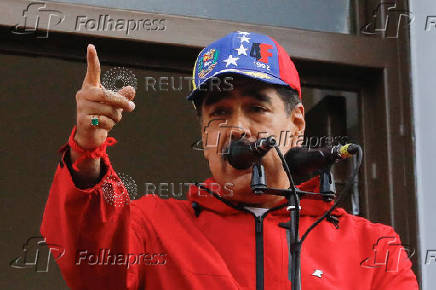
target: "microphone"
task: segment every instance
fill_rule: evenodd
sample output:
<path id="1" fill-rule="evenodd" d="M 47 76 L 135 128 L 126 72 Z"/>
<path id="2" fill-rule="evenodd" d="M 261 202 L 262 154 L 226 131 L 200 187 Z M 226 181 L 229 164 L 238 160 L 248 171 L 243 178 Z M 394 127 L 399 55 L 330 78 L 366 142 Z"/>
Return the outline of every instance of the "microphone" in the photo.
<path id="1" fill-rule="evenodd" d="M 230 165 L 237 169 L 242 170 L 247 169 L 264 156 L 271 148 L 275 147 L 277 143 L 276 139 L 272 136 L 265 138 L 261 138 L 253 142 L 250 142 L 246 139 L 242 138 L 238 140 L 231 141 L 228 147 L 224 151 L 223 156 L 224 160 L 228 161 Z"/>
<path id="2" fill-rule="evenodd" d="M 291 148 L 285 156 L 285 159 L 292 175 L 298 177 L 304 177 L 313 174 L 314 172 L 332 165 L 337 161 L 349 158 L 358 152 L 358 145 L 350 143 L 343 145 L 338 145 L 331 147 L 326 147 L 314 149 L 313 148 L 297 147 Z"/>

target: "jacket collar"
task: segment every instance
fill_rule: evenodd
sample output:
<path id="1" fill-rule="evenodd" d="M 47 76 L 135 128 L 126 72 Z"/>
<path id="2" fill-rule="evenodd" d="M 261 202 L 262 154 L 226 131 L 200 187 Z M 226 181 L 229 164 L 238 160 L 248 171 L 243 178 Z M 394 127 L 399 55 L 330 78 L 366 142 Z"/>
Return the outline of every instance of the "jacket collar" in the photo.
<path id="1" fill-rule="evenodd" d="M 191 202 L 199 204 L 203 208 L 214 212 L 221 215 L 230 215 L 239 214 L 244 211 L 240 209 L 244 205 L 232 203 L 219 188 L 217 188 L 215 180 L 212 178 L 207 178 L 201 185 L 211 190 L 218 195 L 217 197 L 194 185 L 191 186 L 188 193 L 188 198 Z M 328 202 L 321 200 L 315 200 L 304 198 L 300 202 L 301 207 L 300 216 L 310 216 L 317 217 L 323 215 L 332 205 L 334 201 Z M 296 187 L 304 191 L 319 193 L 319 176 L 317 176 L 297 186 Z M 271 210 L 269 214 L 274 215 L 289 215 L 289 213 L 286 209 L 287 200 L 285 199 L 275 208 L 280 207 L 277 209 Z M 342 216 L 347 212 L 341 208 L 337 208 L 330 214 L 333 216 Z M 228 205 L 233 204 L 234 206 Z"/>

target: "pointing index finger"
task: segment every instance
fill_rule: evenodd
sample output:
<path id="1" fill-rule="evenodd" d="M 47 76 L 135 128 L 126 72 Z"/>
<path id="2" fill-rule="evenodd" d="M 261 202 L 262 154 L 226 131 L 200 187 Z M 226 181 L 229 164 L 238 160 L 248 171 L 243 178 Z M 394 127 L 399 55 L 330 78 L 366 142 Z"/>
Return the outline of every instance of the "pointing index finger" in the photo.
<path id="1" fill-rule="evenodd" d="M 94 45 L 90 44 L 89 44 L 87 48 L 87 70 L 85 78 L 83 82 L 82 87 L 91 86 L 100 86 L 100 71 L 101 73 L 99 59 Z"/>

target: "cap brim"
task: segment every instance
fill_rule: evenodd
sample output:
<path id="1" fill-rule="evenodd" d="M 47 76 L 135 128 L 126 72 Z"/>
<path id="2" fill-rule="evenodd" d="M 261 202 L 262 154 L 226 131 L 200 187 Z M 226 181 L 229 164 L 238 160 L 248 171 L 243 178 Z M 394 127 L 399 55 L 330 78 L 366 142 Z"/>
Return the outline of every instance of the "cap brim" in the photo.
<path id="1" fill-rule="evenodd" d="M 191 101 L 195 99 L 198 94 L 201 90 L 199 88 L 208 81 L 214 77 L 218 77 L 225 74 L 235 74 L 245 76 L 253 79 L 272 84 L 275 84 L 287 86 L 291 88 L 289 84 L 276 77 L 271 75 L 267 73 L 255 71 L 244 70 L 234 69 L 226 69 L 222 70 L 207 78 L 199 84 L 197 86 L 187 97 L 187 100 Z"/>

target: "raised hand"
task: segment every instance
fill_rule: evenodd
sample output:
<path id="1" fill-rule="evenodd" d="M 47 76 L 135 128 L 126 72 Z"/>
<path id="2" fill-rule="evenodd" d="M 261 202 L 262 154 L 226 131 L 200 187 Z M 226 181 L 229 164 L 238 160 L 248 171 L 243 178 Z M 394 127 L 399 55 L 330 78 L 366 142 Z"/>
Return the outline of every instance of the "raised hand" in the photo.
<path id="1" fill-rule="evenodd" d="M 106 89 L 101 85 L 100 78 L 101 69 L 97 53 L 94 45 L 89 44 L 87 48 L 87 71 L 81 89 L 76 93 L 77 113 L 77 131 L 75 136 L 75 140 L 79 146 L 85 149 L 92 149 L 98 147 L 106 140 L 108 133 L 122 118 L 123 111 L 132 112 L 135 107 L 133 101 L 135 94 L 135 89 L 130 86 L 124 87 L 117 92 L 111 91 Z"/>

